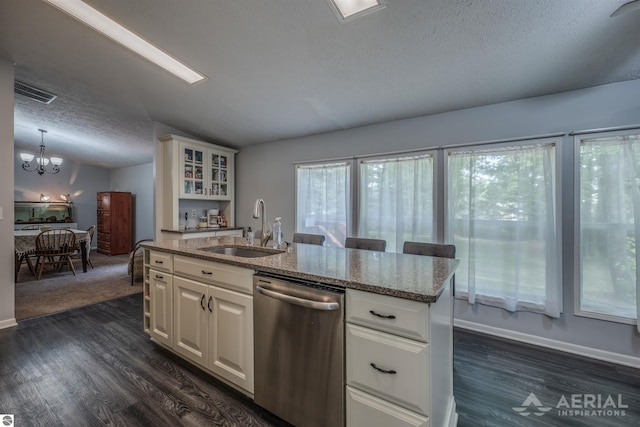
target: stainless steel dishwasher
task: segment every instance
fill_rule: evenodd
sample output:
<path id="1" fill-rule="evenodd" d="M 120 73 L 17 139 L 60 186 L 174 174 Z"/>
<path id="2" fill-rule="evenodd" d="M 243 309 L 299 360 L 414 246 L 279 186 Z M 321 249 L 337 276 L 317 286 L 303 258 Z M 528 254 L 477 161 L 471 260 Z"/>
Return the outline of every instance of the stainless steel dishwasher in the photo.
<path id="1" fill-rule="evenodd" d="M 254 322 L 255 380 L 254 397 L 257 404 L 297 427 L 344 426 L 344 313 L 344 289 L 265 273 L 259 273 L 254 276 Z"/>

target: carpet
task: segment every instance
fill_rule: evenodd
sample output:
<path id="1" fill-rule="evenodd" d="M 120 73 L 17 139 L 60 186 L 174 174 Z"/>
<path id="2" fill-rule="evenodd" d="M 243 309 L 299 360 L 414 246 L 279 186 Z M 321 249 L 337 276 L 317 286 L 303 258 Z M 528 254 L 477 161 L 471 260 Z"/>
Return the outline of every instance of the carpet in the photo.
<path id="1" fill-rule="evenodd" d="M 82 273 L 82 264 L 80 259 L 74 260 L 75 276 L 66 266 L 60 271 L 56 271 L 51 268 L 45 268 L 41 280 L 37 281 L 24 263 L 21 267 L 15 287 L 15 309 L 17 321 L 68 310 L 142 292 L 142 282 L 136 282 L 131 286 L 130 277 L 127 271 L 129 254 L 109 256 L 92 251 L 91 258 L 94 268 L 88 267 L 87 273 Z"/>

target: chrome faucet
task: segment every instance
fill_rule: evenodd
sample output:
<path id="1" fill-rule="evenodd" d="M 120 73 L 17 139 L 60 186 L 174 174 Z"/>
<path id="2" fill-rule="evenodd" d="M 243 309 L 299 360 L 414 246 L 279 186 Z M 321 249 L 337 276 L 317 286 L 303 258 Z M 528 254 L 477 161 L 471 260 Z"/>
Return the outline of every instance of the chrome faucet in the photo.
<path id="1" fill-rule="evenodd" d="M 271 232 L 267 228 L 267 224 L 265 212 L 265 204 L 263 199 L 258 198 L 255 203 L 253 214 L 254 218 L 262 218 L 262 229 L 260 239 L 260 246 L 266 246 L 268 241 L 271 236 Z"/>

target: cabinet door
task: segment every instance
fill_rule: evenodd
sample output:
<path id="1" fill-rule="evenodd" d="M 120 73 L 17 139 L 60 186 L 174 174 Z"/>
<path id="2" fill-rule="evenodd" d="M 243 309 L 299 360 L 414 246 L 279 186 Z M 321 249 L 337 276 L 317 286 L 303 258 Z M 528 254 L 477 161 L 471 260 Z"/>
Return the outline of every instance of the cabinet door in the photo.
<path id="1" fill-rule="evenodd" d="M 209 356 L 208 369 L 251 393 L 254 393 L 253 332 L 253 300 L 252 296 L 238 293 L 233 291 L 211 286 L 210 291 L 210 299 L 212 303 L 212 309 L 209 334 Z"/>
<path id="2" fill-rule="evenodd" d="M 150 329 L 150 334 L 156 341 L 169 347 L 171 346 L 172 328 L 172 275 L 151 268 L 149 271 L 151 308 Z"/>
<path id="3" fill-rule="evenodd" d="M 196 146 L 185 144 L 180 144 L 181 159 L 180 168 L 180 198 L 202 199 L 207 197 L 209 192 L 206 184 L 208 179 L 205 175 L 207 172 L 206 158 L 207 159 L 205 150 Z"/>
<path id="4" fill-rule="evenodd" d="M 218 200 L 230 200 L 231 194 L 230 195 L 231 166 L 230 161 L 231 159 L 229 154 L 216 151 L 210 150 L 208 154 L 209 166 L 209 186 L 211 198 Z"/>
<path id="5" fill-rule="evenodd" d="M 208 286 L 198 282 L 174 276 L 174 337 L 173 348 L 176 352 L 197 363 L 206 366 L 207 354 L 207 326 L 209 312 L 207 308 L 208 294 Z"/>

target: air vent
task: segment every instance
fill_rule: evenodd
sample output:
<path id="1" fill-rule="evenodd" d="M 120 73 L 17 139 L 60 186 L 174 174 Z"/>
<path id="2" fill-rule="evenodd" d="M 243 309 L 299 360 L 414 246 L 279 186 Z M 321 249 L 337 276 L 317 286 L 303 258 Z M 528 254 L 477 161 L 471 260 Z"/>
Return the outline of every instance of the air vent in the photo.
<path id="1" fill-rule="evenodd" d="M 57 98 L 57 96 L 38 88 L 32 86 L 23 82 L 18 81 L 14 81 L 14 92 L 17 94 L 22 95 L 35 101 L 46 104 L 49 104 Z"/>

